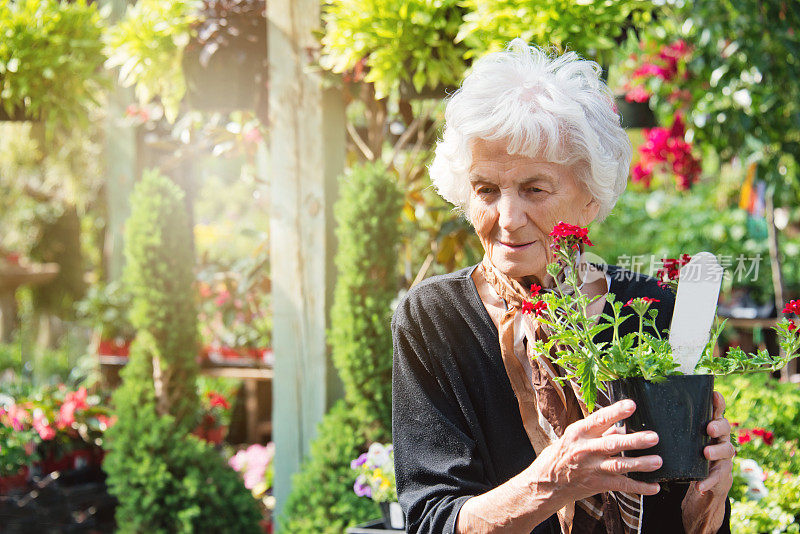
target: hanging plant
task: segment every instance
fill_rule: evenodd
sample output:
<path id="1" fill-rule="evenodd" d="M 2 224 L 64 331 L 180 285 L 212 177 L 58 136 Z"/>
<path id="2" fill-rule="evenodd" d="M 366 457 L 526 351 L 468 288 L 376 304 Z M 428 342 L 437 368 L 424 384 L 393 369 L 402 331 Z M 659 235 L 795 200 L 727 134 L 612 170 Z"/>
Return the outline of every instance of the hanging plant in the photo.
<path id="1" fill-rule="evenodd" d="M 50 132 L 57 125 L 88 124 L 87 111 L 96 101 L 96 96 L 104 84 L 102 66 L 105 59 L 102 42 L 103 16 L 95 4 L 88 4 L 86 0 L 63 2 L 56 0 L 20 0 L 12 2 L 0 2 L 0 113 L 0 120 L 44 120 Z"/>
<path id="2" fill-rule="evenodd" d="M 193 25 L 193 38 L 186 48 L 183 60 L 183 67 L 186 78 L 189 104 L 194 108 L 216 111 L 229 111 L 259 107 L 266 102 L 266 84 L 268 72 L 266 11 L 266 0 L 202 0 L 199 10 L 199 21 Z"/>
<path id="3" fill-rule="evenodd" d="M 222 110 L 253 108 L 256 104 L 257 87 L 265 87 L 267 58 L 265 0 L 179 0 L 172 2 L 141 0 L 129 8 L 121 21 L 110 29 L 107 41 L 109 52 L 108 67 L 120 67 L 119 80 L 123 86 L 134 86 L 139 105 L 143 106 L 158 98 L 163 106 L 166 119 L 171 123 L 176 119 L 181 103 L 187 95 L 190 104 L 201 109 Z"/>

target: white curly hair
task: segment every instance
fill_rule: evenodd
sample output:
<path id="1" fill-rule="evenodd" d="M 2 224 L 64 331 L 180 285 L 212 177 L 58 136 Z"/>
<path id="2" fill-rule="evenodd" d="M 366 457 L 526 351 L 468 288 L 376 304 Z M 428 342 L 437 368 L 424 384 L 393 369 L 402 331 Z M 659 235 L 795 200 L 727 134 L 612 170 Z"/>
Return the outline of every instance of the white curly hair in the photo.
<path id="1" fill-rule="evenodd" d="M 626 188 L 632 154 L 631 145 L 614 105 L 612 93 L 600 77 L 601 69 L 596 62 L 585 60 L 572 51 L 557 56 L 518 38 L 510 42 L 506 50 L 488 54 L 477 61 L 459 89 L 449 99 L 446 106 L 444 132 L 436 147 L 434 159 L 429 169 L 432 182 L 441 196 L 466 213 L 470 196 L 469 170 L 471 163 L 471 142 L 477 139 L 507 141 L 509 154 L 518 154 L 572 166 L 579 181 L 583 183 L 599 205 L 597 220 L 604 220 Z"/>

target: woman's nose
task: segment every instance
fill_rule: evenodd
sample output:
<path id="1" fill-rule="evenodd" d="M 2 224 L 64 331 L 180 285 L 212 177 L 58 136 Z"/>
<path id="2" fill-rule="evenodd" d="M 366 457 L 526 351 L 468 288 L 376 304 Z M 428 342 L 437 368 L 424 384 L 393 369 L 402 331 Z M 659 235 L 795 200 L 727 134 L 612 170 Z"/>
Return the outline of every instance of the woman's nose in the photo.
<path id="1" fill-rule="evenodd" d="M 509 233 L 514 231 L 525 225 L 527 218 L 524 208 L 520 199 L 514 198 L 514 195 L 504 195 L 498 202 L 498 223 L 501 228 Z"/>

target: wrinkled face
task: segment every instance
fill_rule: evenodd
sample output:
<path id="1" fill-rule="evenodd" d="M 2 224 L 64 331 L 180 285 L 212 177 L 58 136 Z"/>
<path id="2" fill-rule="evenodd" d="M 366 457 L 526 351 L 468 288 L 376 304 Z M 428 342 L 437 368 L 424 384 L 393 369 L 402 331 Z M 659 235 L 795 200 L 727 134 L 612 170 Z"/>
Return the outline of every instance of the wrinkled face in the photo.
<path id="1" fill-rule="evenodd" d="M 468 215 L 493 265 L 507 275 L 520 281 L 533 276 L 540 282 L 546 280 L 546 265 L 553 259 L 550 250 L 551 239 L 548 234 L 559 221 L 586 227 L 597 215 L 599 206 L 585 187 L 576 180 L 572 167 L 507 153 L 507 144 L 502 141 L 487 141 L 478 139 L 472 143 L 472 163 L 469 176 L 471 187 Z"/>

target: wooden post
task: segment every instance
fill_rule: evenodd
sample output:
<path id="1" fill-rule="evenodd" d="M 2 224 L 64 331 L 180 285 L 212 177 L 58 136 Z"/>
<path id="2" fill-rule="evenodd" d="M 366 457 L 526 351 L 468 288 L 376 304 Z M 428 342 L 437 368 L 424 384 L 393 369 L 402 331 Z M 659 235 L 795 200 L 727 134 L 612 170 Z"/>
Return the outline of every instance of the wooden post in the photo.
<path id="1" fill-rule="evenodd" d="M 117 280 L 121 275 L 124 263 L 123 246 L 124 224 L 130 214 L 129 199 L 136 179 L 137 165 L 137 144 L 135 127 L 124 124 L 124 114 L 127 105 L 133 101 L 133 90 L 116 85 L 110 92 L 107 109 L 105 154 L 106 162 L 106 190 L 108 206 L 108 217 L 106 231 L 105 249 L 103 253 L 106 271 L 105 275 L 108 281 Z M 124 0 L 106 0 L 102 3 L 112 5 L 111 20 L 117 20 L 123 16 L 128 3 Z M 118 71 L 114 69 L 115 77 Z"/>
<path id="2" fill-rule="evenodd" d="M 327 354 L 326 333 L 333 280 L 333 243 L 331 209 L 336 193 L 336 179 L 344 167 L 345 139 L 344 101 L 338 90 L 323 89 L 320 75 L 309 68 L 314 58 L 310 52 L 319 46 L 312 32 L 320 26 L 320 0 L 271 0 L 267 3 L 269 60 L 270 66 L 269 99 L 270 148 L 267 173 L 270 178 L 270 241 L 274 328 L 275 377 L 273 387 L 273 434 L 276 445 L 275 478 L 276 516 L 280 514 L 290 490 L 291 475 L 297 471 L 316 432 L 316 427 L 332 400 L 332 374 Z"/>

